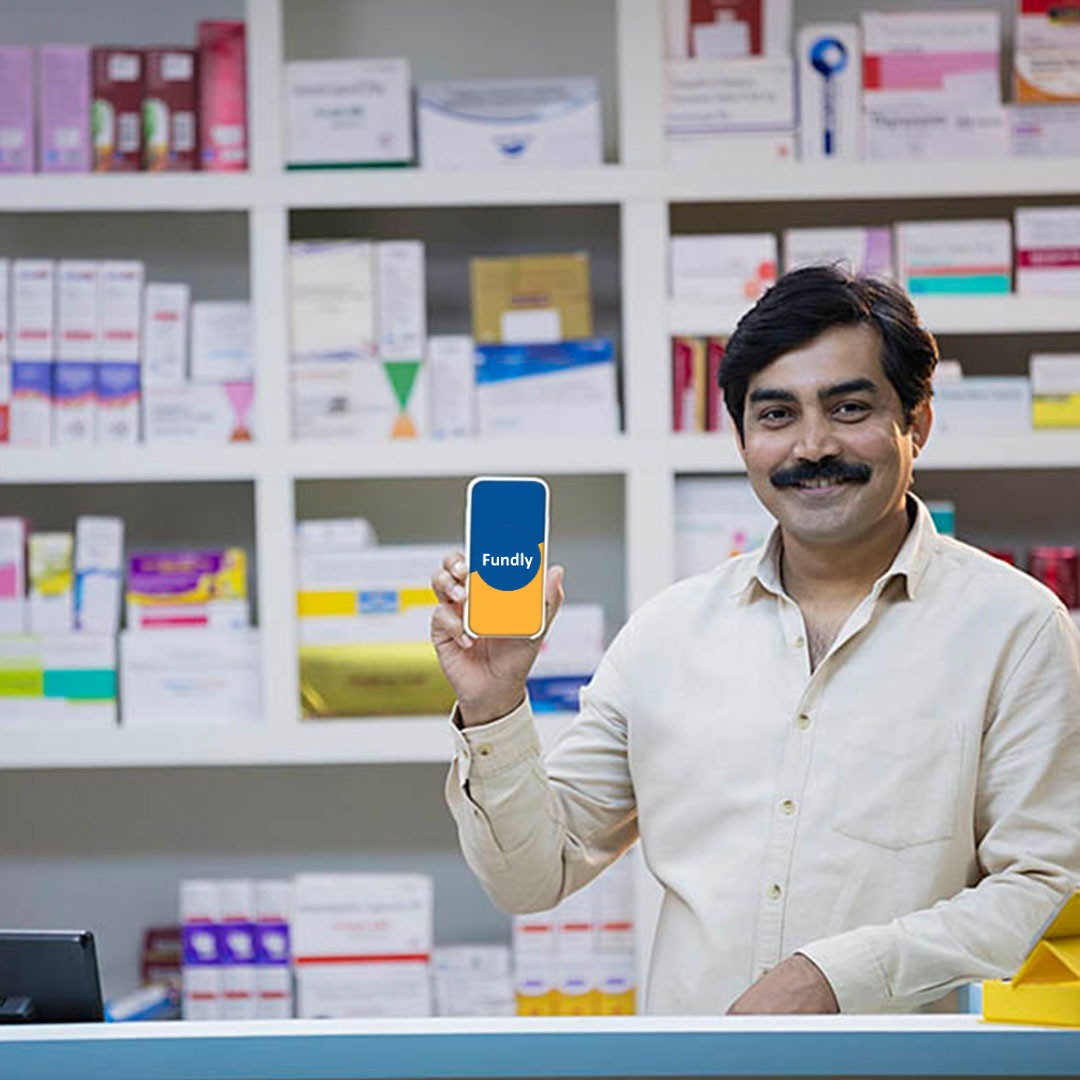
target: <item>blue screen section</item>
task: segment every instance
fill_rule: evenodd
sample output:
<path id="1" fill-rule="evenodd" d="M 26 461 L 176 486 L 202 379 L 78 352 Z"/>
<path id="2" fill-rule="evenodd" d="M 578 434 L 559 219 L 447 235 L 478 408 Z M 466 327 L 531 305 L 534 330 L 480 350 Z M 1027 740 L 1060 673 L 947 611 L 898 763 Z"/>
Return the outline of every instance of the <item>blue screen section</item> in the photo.
<path id="1" fill-rule="evenodd" d="M 469 571 L 477 572 L 486 584 L 501 591 L 515 591 L 524 587 L 535 577 L 540 568 L 540 545 L 544 542 L 546 490 L 542 484 L 532 480 L 483 480 L 474 485 L 472 495 Z M 497 566 L 484 565 L 484 554 L 509 564 Z M 522 556 L 528 557 L 531 561 L 527 566 Z"/>
<path id="2" fill-rule="evenodd" d="M 482 345 L 477 347 L 475 376 L 478 384 L 488 384 L 520 378 L 561 372 L 589 365 L 614 362 L 613 343 L 607 339 L 587 339 L 544 344 Z"/>

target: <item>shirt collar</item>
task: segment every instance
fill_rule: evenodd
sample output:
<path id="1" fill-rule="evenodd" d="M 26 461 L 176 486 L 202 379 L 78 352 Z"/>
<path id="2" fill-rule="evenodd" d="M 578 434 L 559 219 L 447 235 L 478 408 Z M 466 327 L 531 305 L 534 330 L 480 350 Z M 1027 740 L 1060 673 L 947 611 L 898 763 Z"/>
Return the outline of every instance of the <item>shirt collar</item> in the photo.
<path id="1" fill-rule="evenodd" d="M 891 565 L 875 583 L 872 592 L 875 599 L 894 578 L 902 578 L 908 599 L 914 599 L 927 571 L 938 534 L 928 508 L 916 495 L 908 493 L 908 508 L 914 512 L 912 524 Z M 781 581 L 780 562 L 782 547 L 780 528 L 776 525 L 764 545 L 749 556 L 737 577 L 732 590 L 732 596 L 744 596 L 755 585 L 776 596 L 786 595 Z"/>

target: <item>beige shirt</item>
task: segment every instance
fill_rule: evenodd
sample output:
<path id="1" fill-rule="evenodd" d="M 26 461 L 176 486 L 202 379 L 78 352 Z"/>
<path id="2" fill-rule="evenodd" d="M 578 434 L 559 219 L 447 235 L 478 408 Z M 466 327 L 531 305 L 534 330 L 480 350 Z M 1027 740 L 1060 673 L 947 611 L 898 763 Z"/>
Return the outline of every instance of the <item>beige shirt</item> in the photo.
<path id="1" fill-rule="evenodd" d="M 454 734 L 456 750 L 446 790 L 467 859 L 499 907 L 516 912 L 545 910 L 594 877 L 640 835 L 645 860 L 665 890 L 650 965 L 647 1010 L 660 1013 L 719 1014 L 764 971 L 799 950 L 826 974 L 844 1012 L 909 1010 L 932 1001 L 963 982 L 1010 973 L 1021 963 L 1032 938 L 1080 873 L 1080 636 L 1063 606 L 1041 585 L 1002 562 L 936 532 L 926 507 L 917 502 L 916 520 L 893 563 L 849 618 L 817 669 L 811 673 L 803 618 L 780 584 L 778 531 L 764 548 L 672 586 L 636 612 L 609 648 L 581 700 L 580 716 L 542 763 L 528 702 L 505 718 Z"/>

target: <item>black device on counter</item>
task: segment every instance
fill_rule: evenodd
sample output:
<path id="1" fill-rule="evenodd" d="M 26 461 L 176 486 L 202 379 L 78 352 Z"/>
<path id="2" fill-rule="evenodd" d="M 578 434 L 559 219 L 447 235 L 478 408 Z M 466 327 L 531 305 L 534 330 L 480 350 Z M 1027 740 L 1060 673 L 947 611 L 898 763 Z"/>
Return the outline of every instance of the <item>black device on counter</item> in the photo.
<path id="1" fill-rule="evenodd" d="M 0 1024 L 86 1022 L 103 1021 L 104 1014 L 95 944 L 93 934 L 87 931 L 22 931 L 2 930 L 0 934 Z"/>

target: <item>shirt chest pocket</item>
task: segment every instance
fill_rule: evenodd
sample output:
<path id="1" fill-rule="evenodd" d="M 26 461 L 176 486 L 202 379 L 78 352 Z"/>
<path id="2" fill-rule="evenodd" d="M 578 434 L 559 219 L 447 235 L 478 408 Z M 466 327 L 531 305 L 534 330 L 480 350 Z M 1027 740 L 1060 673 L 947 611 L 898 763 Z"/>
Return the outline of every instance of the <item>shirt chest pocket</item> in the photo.
<path id="1" fill-rule="evenodd" d="M 864 727 L 856 722 L 848 732 L 841 749 L 832 818 L 832 828 L 846 836 L 892 850 L 951 839 L 956 829 L 962 765 L 962 742 L 960 729 L 950 721 L 940 719 L 902 720 L 887 728 L 874 724 Z"/>

